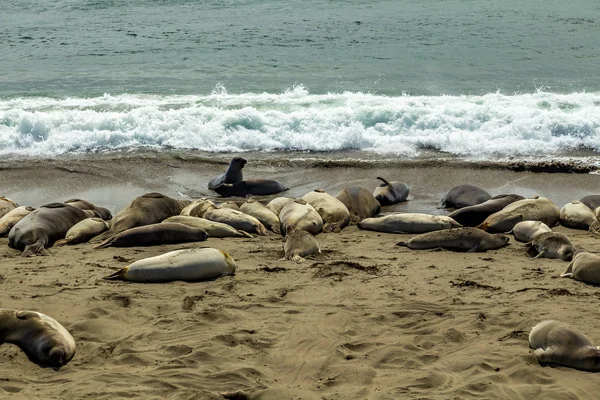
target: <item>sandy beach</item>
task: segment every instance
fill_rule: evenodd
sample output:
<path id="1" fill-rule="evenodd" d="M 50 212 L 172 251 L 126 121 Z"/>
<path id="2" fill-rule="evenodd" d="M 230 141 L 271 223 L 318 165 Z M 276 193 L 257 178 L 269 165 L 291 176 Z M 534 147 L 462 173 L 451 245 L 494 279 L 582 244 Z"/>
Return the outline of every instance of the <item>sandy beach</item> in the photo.
<path id="1" fill-rule="evenodd" d="M 560 260 L 530 258 L 512 237 L 509 246 L 485 253 L 457 253 L 439 250 L 416 251 L 394 245 L 413 236 L 362 231 L 354 225 L 337 234 L 321 234 L 317 237 L 323 253 L 300 263 L 283 260 L 283 238 L 274 234 L 252 238 L 209 238 L 206 242 L 152 247 L 93 249 L 89 243 L 50 249 L 50 257 L 23 258 L 0 238 L 0 307 L 36 310 L 53 316 L 71 332 L 78 345 L 73 360 L 58 371 L 33 365 L 18 347 L 8 344 L 0 345 L 0 394 L 10 399 L 114 399 L 118 398 L 181 399 L 257 399 L 594 399 L 600 387 L 597 375 L 568 368 L 539 366 L 527 342 L 529 328 L 546 319 L 557 319 L 575 326 L 600 345 L 600 321 L 597 317 L 599 288 L 558 276 L 569 264 Z M 0 193 L 26 206 L 81 197 L 115 212 L 146 191 L 158 191 L 172 197 L 199 197 L 210 194 L 206 186 L 209 179 L 223 170 L 229 155 L 210 163 L 179 155 L 157 157 L 151 154 L 45 160 L 1 160 Z M 287 195 L 299 196 L 319 186 L 335 196 L 342 188 L 358 184 L 373 190 L 378 175 L 408 183 L 412 193 L 409 202 L 382 210 L 446 214 L 435 207 L 444 193 L 459 183 L 480 185 L 492 194 L 509 193 L 546 195 L 560 207 L 567 202 L 599 191 L 600 175 L 520 172 L 503 169 L 419 164 L 390 166 L 306 165 L 299 161 L 279 164 L 267 161 L 247 164 L 245 176 L 277 178 L 291 188 Z M 199 283 L 142 284 L 108 281 L 101 278 L 136 260 L 176 249 L 213 246 L 229 253 L 237 261 L 237 275 Z M 568 235 L 576 246 L 600 253 L 600 238 L 588 232 L 557 227 L 553 228 Z"/>

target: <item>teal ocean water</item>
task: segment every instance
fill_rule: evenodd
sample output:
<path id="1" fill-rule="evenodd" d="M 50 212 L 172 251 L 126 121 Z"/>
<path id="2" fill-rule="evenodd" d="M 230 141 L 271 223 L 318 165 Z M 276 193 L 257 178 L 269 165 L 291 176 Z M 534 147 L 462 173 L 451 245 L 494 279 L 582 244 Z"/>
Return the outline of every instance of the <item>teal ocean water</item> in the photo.
<path id="1" fill-rule="evenodd" d="M 481 159 L 594 157 L 600 149 L 600 3 L 588 1 L 533 1 L 433 0 L 421 2 L 397 1 L 275 1 L 99 0 L 15 1 L 3 1 L 0 26 L 0 155 L 34 157 L 143 148 L 200 150 L 208 152 L 293 151 L 343 152 L 360 151 L 409 158 L 431 156 Z"/>

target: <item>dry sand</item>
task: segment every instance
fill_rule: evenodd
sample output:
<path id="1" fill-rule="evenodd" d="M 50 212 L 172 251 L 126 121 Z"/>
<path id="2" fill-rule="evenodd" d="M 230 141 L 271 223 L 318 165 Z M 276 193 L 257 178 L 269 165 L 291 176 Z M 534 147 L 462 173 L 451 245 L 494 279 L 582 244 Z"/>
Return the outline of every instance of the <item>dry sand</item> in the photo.
<path id="1" fill-rule="evenodd" d="M 383 234 L 350 227 L 337 234 L 321 234 L 317 238 L 324 253 L 300 263 L 281 261 L 284 240 L 271 232 L 267 237 L 211 239 L 202 243 L 141 248 L 93 250 L 90 243 L 50 249 L 50 257 L 21 258 L 18 251 L 8 248 L 6 238 L 0 239 L 0 308 L 33 309 L 53 316 L 72 333 L 78 345 L 74 360 L 57 372 L 31 363 L 20 349 L 11 344 L 0 345 L 0 397 L 15 399 L 106 399 L 129 398 L 158 399 L 222 399 L 221 393 L 239 391 L 253 399 L 588 399 L 597 397 L 600 384 L 598 375 L 562 367 L 540 367 L 528 346 L 528 331 L 543 319 L 556 319 L 572 324 L 600 345 L 599 288 L 573 280 L 556 278 L 568 265 L 560 260 L 530 259 L 512 238 L 509 247 L 485 253 L 455 253 L 448 251 L 414 251 L 394 244 L 412 235 Z M 235 276 L 199 283 L 137 284 L 100 279 L 135 260 L 182 248 L 211 246 L 229 252 L 239 265 Z M 131 193 L 118 190 L 128 178 L 112 173 L 104 160 L 105 179 L 52 167 L 42 174 L 39 168 L 26 164 L 20 167 L 2 165 L 5 194 L 25 205 L 18 194 L 40 192 L 39 203 L 85 191 L 69 185 L 67 176 L 76 176 L 90 188 L 115 184 L 112 190 L 127 198 L 106 200 L 110 204 L 123 204 L 147 190 L 157 190 L 147 174 L 143 184 L 131 184 Z M 530 182 L 527 190 L 560 192 L 552 182 L 572 182 L 574 189 L 562 189 L 562 198 L 578 198 L 597 183 L 598 176 L 558 174 L 519 174 L 503 171 L 471 171 L 471 183 L 486 173 L 487 187 L 501 188 L 504 182 Z M 587 232 L 557 227 L 558 231 L 566 233 L 576 245 L 600 253 L 600 238 Z M 455 182 L 448 179 L 426 195 L 418 196 L 422 183 L 405 179 L 415 186 L 420 209 Z M 147 164 L 135 167 L 130 160 L 115 164 L 115 170 L 146 168 Z M 324 184 L 336 180 L 335 171 L 321 172 Z M 197 174 L 196 169 L 179 166 L 180 176 Z M 421 168 L 421 176 L 431 178 L 437 171 Z M 292 178 L 293 173 L 284 169 L 272 173 Z M 96 164 L 81 164 L 81 169 L 99 170 Z M 402 171 L 404 176 L 418 176 L 418 171 Z M 164 194 L 175 195 L 171 187 L 163 186 Z M 30 182 L 40 175 L 47 176 L 35 184 Z M 459 172 L 447 171 L 448 176 L 461 177 Z M 160 168 L 162 160 L 152 167 L 169 175 Z M 304 191 L 304 186 L 296 185 L 294 191 Z M 363 172 L 342 172 L 355 176 Z"/>

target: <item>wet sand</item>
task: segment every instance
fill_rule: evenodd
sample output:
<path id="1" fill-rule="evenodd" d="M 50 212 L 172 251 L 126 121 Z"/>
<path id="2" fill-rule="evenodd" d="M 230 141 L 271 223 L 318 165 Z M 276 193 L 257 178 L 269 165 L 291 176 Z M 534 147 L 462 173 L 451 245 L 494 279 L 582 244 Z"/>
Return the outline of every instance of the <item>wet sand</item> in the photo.
<path id="1" fill-rule="evenodd" d="M 0 239 L 0 307 L 38 310 L 54 317 L 72 333 L 78 345 L 72 362 L 58 371 L 37 367 L 15 345 L 0 345 L 0 392 L 12 399 L 144 398 L 149 399 L 223 399 L 222 393 L 239 391 L 239 398 L 274 399 L 537 399 L 593 399 L 600 388 L 597 375 L 561 367 L 540 367 L 528 346 L 528 330 L 543 319 L 556 319 L 572 324 L 600 344 L 600 323 L 597 314 L 600 289 L 571 279 L 556 278 L 569 265 L 561 260 L 530 259 L 512 238 L 509 247 L 485 253 L 455 253 L 447 251 L 414 251 L 394 244 L 413 235 L 385 234 L 350 227 L 337 234 L 317 235 L 323 253 L 300 263 L 279 260 L 283 254 L 283 240 L 275 234 L 252 238 L 209 238 L 206 242 L 141 248 L 93 250 L 90 243 L 50 249 L 51 257 L 21 258 L 18 251 L 8 248 L 6 238 Z M 161 157 L 137 155 L 130 157 L 0 162 L 2 194 L 25 206 L 82 197 L 117 211 L 138 195 L 156 190 L 171 196 L 199 197 L 208 194 L 207 181 L 225 166 L 176 156 Z M 393 210 L 445 213 L 435 207 L 445 192 L 458 183 L 476 183 L 494 194 L 514 192 L 527 196 L 536 193 L 551 198 L 559 207 L 571 200 L 600 191 L 598 174 L 551 174 L 459 167 L 427 166 L 383 168 L 299 168 L 293 165 L 247 164 L 245 176 L 277 178 L 291 188 L 287 195 L 300 196 L 318 186 L 335 195 L 343 187 L 360 184 L 372 190 L 378 175 L 410 184 L 411 200 Z M 230 253 L 238 265 L 236 276 L 198 283 L 141 284 L 107 281 L 101 278 L 138 259 L 181 248 L 213 246 Z M 600 238 L 587 232 L 558 227 L 578 246 L 600 253 Z"/>

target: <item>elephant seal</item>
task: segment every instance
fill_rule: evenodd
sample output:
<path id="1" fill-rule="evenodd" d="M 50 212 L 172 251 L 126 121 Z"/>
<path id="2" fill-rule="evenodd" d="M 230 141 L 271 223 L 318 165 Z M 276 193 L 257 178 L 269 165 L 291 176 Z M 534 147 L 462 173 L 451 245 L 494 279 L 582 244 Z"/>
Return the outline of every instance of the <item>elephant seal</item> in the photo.
<path id="1" fill-rule="evenodd" d="M 0 217 L 4 216 L 6 214 L 12 210 L 18 207 L 17 203 L 5 197 L 0 196 Z"/>
<path id="2" fill-rule="evenodd" d="M 159 283 L 175 281 L 182 281 L 193 282 L 214 279 L 227 275 L 234 275 L 236 268 L 236 263 L 229 254 L 214 248 L 196 248 L 172 251 L 158 256 L 138 260 L 126 267 L 104 278 L 108 280 L 121 280 L 146 283 Z"/>
<path id="3" fill-rule="evenodd" d="M 246 232 L 241 230 L 238 230 L 227 224 L 211 221 L 204 218 L 180 215 L 167 218 L 163 223 L 167 222 L 184 224 L 188 226 L 205 230 L 210 238 L 239 237 L 245 237 L 252 238 L 253 236 Z"/>
<path id="4" fill-rule="evenodd" d="M 438 208 L 452 208 L 459 209 L 464 207 L 476 205 L 484 202 L 490 199 L 491 195 L 483 189 L 477 186 L 469 184 L 462 184 L 451 189 L 443 198 Z"/>
<path id="5" fill-rule="evenodd" d="M 534 350 L 534 354 L 540 364 L 545 364 L 552 363 L 581 370 L 595 372 L 600 371 L 600 351 L 584 334 L 562 322 L 551 320 L 546 320 L 533 327 L 529 335 L 529 346 Z"/>
<path id="6" fill-rule="evenodd" d="M 206 211 L 203 212 L 202 217 L 208 220 L 227 224 L 238 230 L 243 230 L 241 231 L 256 233 L 260 235 L 267 235 L 267 230 L 263 224 L 256 218 L 252 216 L 236 210 L 221 207 L 214 205 L 206 204 Z"/>
<path id="7" fill-rule="evenodd" d="M 240 206 L 240 211 L 244 213 L 254 217 L 259 220 L 262 224 L 273 232 L 279 234 L 280 232 L 280 222 L 278 216 L 271 211 L 262 204 L 254 199 L 250 199 Z"/>
<path id="8" fill-rule="evenodd" d="M 395 213 L 379 217 L 371 218 L 367 218 L 361 221 L 357 226 L 361 229 L 390 233 L 424 233 L 433 231 L 460 227 L 460 225 L 450 217 L 417 213 Z"/>
<path id="9" fill-rule="evenodd" d="M 560 214 L 559 216 L 561 225 L 575 229 L 583 229 L 598 233 L 600 230 L 600 223 L 597 219 L 593 211 L 589 207 L 579 200 L 574 200 L 567 204 L 560 210 Z"/>
<path id="10" fill-rule="evenodd" d="M 337 197 L 347 208 L 350 214 L 349 222 L 352 224 L 356 224 L 364 219 L 376 215 L 380 210 L 380 204 L 370 192 L 364 188 L 355 186 L 343 190 Z"/>
<path id="11" fill-rule="evenodd" d="M 574 255 L 572 260 L 565 271 L 559 276 L 564 277 L 568 277 L 591 284 L 600 284 L 600 256 L 598 255 L 589 253 L 581 250 L 577 250 Z"/>
<path id="12" fill-rule="evenodd" d="M 219 203 L 218 205 L 222 208 L 228 208 L 236 210 L 240 210 L 240 208 L 238 204 L 232 201 L 228 201 L 230 202 Z"/>
<path id="13" fill-rule="evenodd" d="M 565 261 L 571 261 L 572 258 L 575 252 L 575 248 L 567 236 L 558 232 L 545 232 L 534 237 L 532 241 L 526 244 L 526 252 L 531 256 L 535 258 L 549 258 L 554 259 L 559 258 Z"/>
<path id="14" fill-rule="evenodd" d="M 247 180 L 237 183 L 230 184 L 224 183 L 214 188 L 213 190 L 223 197 L 245 197 L 251 195 L 271 195 L 283 192 L 289 189 L 276 180 L 262 179 L 254 179 L 252 180 Z"/>
<path id="15" fill-rule="evenodd" d="M 46 248 L 51 247 L 55 241 L 64 238 L 70 228 L 82 220 L 91 217 L 99 217 L 98 212 L 91 210 L 82 210 L 63 203 L 49 203 L 31 212 L 13 226 L 8 235 L 9 246 L 22 251 L 22 256 L 43 255 L 49 255 Z"/>
<path id="16" fill-rule="evenodd" d="M 168 244 L 173 244 L 203 241 L 209 237 L 205 230 L 177 223 L 157 223 L 133 228 L 123 231 L 116 235 L 110 237 L 99 244 L 94 246 L 95 249 L 111 247 L 123 247 L 150 246 Z"/>
<path id="17" fill-rule="evenodd" d="M 31 212 L 35 210 L 35 208 L 28 206 L 21 206 L 13 209 L 0 218 L 0 237 L 3 237 L 7 235 L 14 225 Z"/>
<path id="18" fill-rule="evenodd" d="M 581 202 L 587 206 L 592 210 L 594 210 L 599 207 L 600 207 L 600 195 L 589 195 L 580 199 Z"/>
<path id="19" fill-rule="evenodd" d="M 174 199 L 159 193 L 148 193 L 134 199 L 130 204 L 116 214 L 112 220 L 110 229 L 97 237 L 94 241 L 99 240 L 101 241 L 117 234 L 131 228 L 147 225 L 159 223 L 166 218 L 180 214 L 183 208 L 189 205 L 190 201 Z"/>
<path id="20" fill-rule="evenodd" d="M 550 227 L 556 225 L 559 221 L 559 209 L 553 202 L 546 198 L 542 197 L 519 200 L 508 205 L 501 210 L 487 217 L 484 222 L 479 225 L 479 228 L 491 233 L 502 233 L 511 231 L 518 222 L 525 221 L 541 221 Z"/>
<path id="21" fill-rule="evenodd" d="M 280 212 L 283 207 L 288 203 L 296 200 L 295 198 L 287 197 L 277 197 L 268 202 L 266 206 L 266 207 L 272 211 L 275 215 L 279 215 Z"/>
<path id="22" fill-rule="evenodd" d="M 230 162 L 226 172 L 212 179 L 208 184 L 208 188 L 211 190 L 215 190 L 215 188 L 223 184 L 233 184 L 238 183 L 243 181 L 243 174 L 242 170 L 247 162 L 246 160 L 240 157 L 234 157 Z"/>
<path id="23" fill-rule="evenodd" d="M 76 348 L 75 341 L 71 335 L 59 322 L 45 314 L 33 311 L 0 309 L 0 344 L 5 342 L 15 344 L 23 350 L 30 360 L 42 366 L 58 369 L 66 364 L 73 358 Z"/>
<path id="24" fill-rule="evenodd" d="M 501 234 L 490 234 L 477 228 L 467 227 L 460 227 L 435 231 L 418 235 L 407 241 L 398 242 L 397 245 L 408 247 L 413 250 L 439 248 L 442 248 L 455 251 L 480 252 L 496 249 L 506 246 L 509 242 L 509 238 Z"/>
<path id="25" fill-rule="evenodd" d="M 377 177 L 378 181 L 379 180 L 383 182 L 373 190 L 373 195 L 378 202 L 383 206 L 390 205 L 402 202 L 406 200 L 409 194 L 409 188 L 404 182 L 392 181 L 394 182 L 389 182 L 385 179 L 381 177 Z"/>
<path id="26" fill-rule="evenodd" d="M 109 229 L 109 223 L 102 218 L 86 218 L 76 224 L 68 230 L 64 238 L 55 242 L 55 246 L 72 245 L 85 242 Z"/>
<path id="27" fill-rule="evenodd" d="M 184 216 L 203 217 L 204 213 L 209 209 L 216 206 L 214 202 L 205 198 L 201 198 L 203 199 L 198 199 L 193 201 L 182 209 L 180 215 Z"/>
<path id="28" fill-rule="evenodd" d="M 318 242 L 313 235 L 303 230 L 295 231 L 294 232 L 291 226 L 286 233 L 286 241 L 284 245 L 284 260 L 290 260 L 298 262 L 304 261 L 304 257 L 321 252 Z"/>
<path id="29" fill-rule="evenodd" d="M 309 204 L 305 200 L 299 199 L 285 205 L 282 209 L 279 215 L 280 225 L 281 223 L 280 232 L 284 235 L 291 231 L 297 231 L 304 230 L 314 235 L 323 231 L 323 220 L 319 213 Z"/>
<path id="30" fill-rule="evenodd" d="M 349 223 L 350 213 L 344 203 L 327 193 L 321 189 L 316 189 L 313 191 L 308 193 L 301 198 L 312 206 L 320 215 L 323 221 L 323 232 L 333 232 L 338 233 Z"/>
<path id="31" fill-rule="evenodd" d="M 517 223 L 509 233 L 512 233 L 517 241 L 524 242 L 526 243 L 531 241 L 539 234 L 553 231 L 547 225 L 540 221 L 524 221 Z"/>
<path id="32" fill-rule="evenodd" d="M 525 199 L 524 197 L 516 194 L 505 194 L 492 197 L 492 198 L 482 203 L 476 205 L 460 208 L 447 215 L 463 226 L 474 227 L 484 222 L 487 217 L 494 213 L 500 211 L 508 205 L 516 201 Z"/>
<path id="33" fill-rule="evenodd" d="M 64 203 L 83 210 L 93 210 L 98 212 L 100 216 L 103 220 L 108 220 L 112 219 L 112 215 L 110 211 L 104 207 L 100 207 L 96 206 L 92 203 L 85 200 L 79 199 L 71 199 L 64 202 Z"/>

